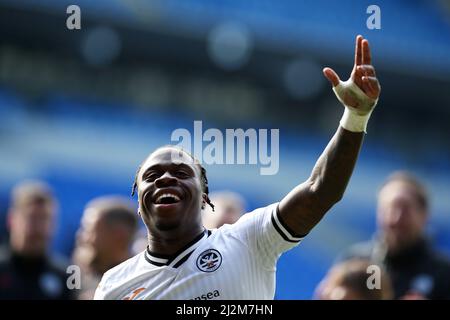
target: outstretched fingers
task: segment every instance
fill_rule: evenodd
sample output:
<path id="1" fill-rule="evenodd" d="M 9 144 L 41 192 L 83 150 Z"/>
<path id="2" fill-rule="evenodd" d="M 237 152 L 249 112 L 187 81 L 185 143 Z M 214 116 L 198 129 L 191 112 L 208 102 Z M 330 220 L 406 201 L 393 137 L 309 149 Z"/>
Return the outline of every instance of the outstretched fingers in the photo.
<path id="1" fill-rule="evenodd" d="M 370 49 L 368 40 L 367 39 L 363 39 L 365 40 L 362 40 L 362 63 L 366 65 L 371 65 L 372 62 Z"/>
<path id="2" fill-rule="evenodd" d="M 356 38 L 355 49 L 355 65 L 357 66 L 362 64 L 362 45 L 363 37 L 360 35 L 359 34 Z"/>

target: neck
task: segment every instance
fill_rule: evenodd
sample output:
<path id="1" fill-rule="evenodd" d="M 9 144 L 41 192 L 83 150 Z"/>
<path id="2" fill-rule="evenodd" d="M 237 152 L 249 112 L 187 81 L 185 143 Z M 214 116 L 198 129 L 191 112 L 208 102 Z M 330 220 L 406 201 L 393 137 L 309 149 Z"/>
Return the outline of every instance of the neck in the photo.
<path id="1" fill-rule="evenodd" d="M 199 225 L 194 228 L 172 229 L 174 230 L 164 231 L 159 230 L 156 232 L 148 232 L 148 247 L 149 251 L 157 254 L 166 255 L 172 255 L 176 253 L 187 244 L 191 241 L 206 229 L 201 225 Z"/>

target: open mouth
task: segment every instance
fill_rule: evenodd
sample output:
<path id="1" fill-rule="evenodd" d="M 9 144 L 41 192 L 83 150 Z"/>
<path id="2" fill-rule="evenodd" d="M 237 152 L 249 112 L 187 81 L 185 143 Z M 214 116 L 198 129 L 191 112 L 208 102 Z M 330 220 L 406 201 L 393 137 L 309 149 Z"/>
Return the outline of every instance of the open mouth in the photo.
<path id="1" fill-rule="evenodd" d="M 182 199 L 176 195 L 169 193 L 165 193 L 160 195 L 159 195 L 154 202 L 156 204 L 173 204 L 177 203 Z"/>

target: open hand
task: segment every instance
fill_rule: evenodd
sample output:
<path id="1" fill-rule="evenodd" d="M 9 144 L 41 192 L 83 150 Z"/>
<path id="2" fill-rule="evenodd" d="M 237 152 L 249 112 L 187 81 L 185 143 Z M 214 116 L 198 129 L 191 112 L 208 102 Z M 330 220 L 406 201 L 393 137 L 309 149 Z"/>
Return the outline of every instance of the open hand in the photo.
<path id="1" fill-rule="evenodd" d="M 331 83 L 339 100 L 345 105 L 352 108 L 360 114 L 367 114 L 373 109 L 380 94 L 381 88 L 377 78 L 376 77 L 375 69 L 371 64 L 371 54 L 368 40 L 363 38 L 360 34 L 356 38 L 354 66 L 349 79 L 345 82 L 342 82 L 336 72 L 332 69 L 328 67 L 324 68 L 323 72 L 325 76 Z M 363 92 L 358 92 L 357 88 L 351 87 L 351 83 L 355 84 Z"/>

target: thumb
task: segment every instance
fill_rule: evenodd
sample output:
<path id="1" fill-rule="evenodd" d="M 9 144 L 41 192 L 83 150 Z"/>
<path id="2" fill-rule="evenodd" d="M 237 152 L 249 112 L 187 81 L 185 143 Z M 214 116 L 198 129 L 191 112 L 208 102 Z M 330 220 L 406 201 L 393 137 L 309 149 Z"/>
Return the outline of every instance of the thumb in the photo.
<path id="1" fill-rule="evenodd" d="M 326 78 L 330 81 L 333 86 L 334 87 L 338 85 L 340 81 L 339 77 L 333 69 L 327 67 L 323 69 L 323 73 Z"/>

